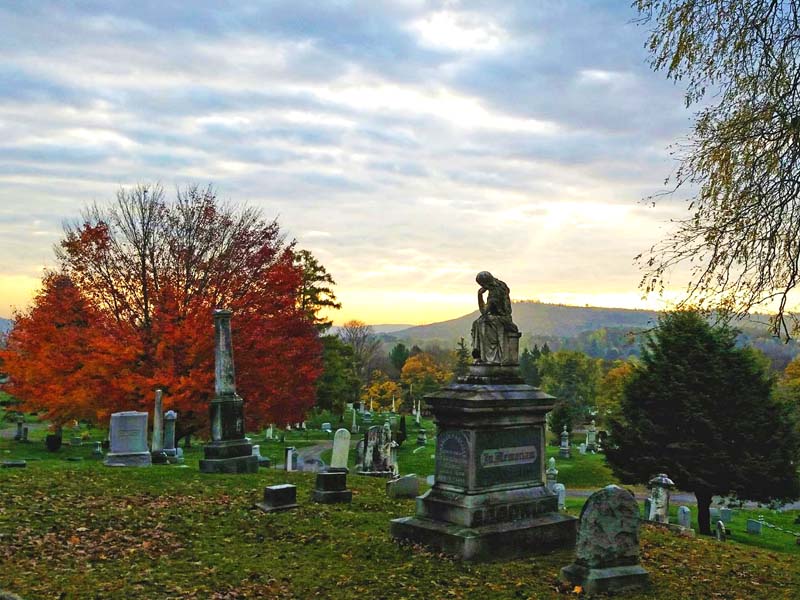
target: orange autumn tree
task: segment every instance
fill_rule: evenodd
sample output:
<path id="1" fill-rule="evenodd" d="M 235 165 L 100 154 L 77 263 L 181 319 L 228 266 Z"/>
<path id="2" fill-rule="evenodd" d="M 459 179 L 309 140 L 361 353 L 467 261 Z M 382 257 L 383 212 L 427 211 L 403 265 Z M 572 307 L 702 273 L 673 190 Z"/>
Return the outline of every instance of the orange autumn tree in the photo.
<path id="1" fill-rule="evenodd" d="M 299 420 L 314 403 L 316 378 L 319 374 L 321 349 L 312 318 L 298 307 L 297 296 L 303 276 L 295 264 L 294 242 L 287 243 L 276 221 L 265 221 L 257 209 L 232 207 L 217 200 L 213 189 L 193 186 L 178 191 L 174 200 L 167 201 L 160 186 L 141 186 L 120 192 L 109 207 L 94 205 L 85 210 L 79 223 L 68 225 L 57 252 L 60 273 L 48 276 L 63 282 L 70 293 L 60 293 L 58 286 L 45 285 L 30 311 L 18 315 L 4 355 L 10 380 L 9 390 L 24 401 L 25 410 L 46 410 L 53 419 L 73 418 L 80 393 L 67 391 L 82 388 L 80 417 L 103 420 L 113 411 L 135 409 L 152 411 L 153 389 L 163 388 L 166 408 L 179 411 L 179 436 L 207 427 L 209 402 L 213 394 L 213 308 L 226 307 L 234 311 L 233 334 L 238 390 L 245 399 L 248 427 Z M 51 363 L 41 350 L 42 331 L 48 332 L 47 344 L 63 347 L 74 363 L 72 370 Z M 49 330 L 45 322 L 62 309 L 84 316 L 81 325 Z"/>

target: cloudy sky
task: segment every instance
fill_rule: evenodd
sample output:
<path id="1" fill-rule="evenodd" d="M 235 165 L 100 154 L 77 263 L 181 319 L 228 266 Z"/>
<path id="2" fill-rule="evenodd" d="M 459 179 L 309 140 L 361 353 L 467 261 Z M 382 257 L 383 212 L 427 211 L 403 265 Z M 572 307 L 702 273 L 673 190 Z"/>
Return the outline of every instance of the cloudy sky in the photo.
<path id="1" fill-rule="evenodd" d="M 667 147 L 688 132 L 692 114 L 684 108 L 682 90 L 649 69 L 643 45 L 647 32 L 626 2 L 505 0 L 478 2 L 363 1 L 138 2 L 17 2 L 0 4 L 0 285 L 0 317 L 28 303 L 44 268 L 54 266 L 52 246 L 59 239 L 63 220 L 75 218 L 86 203 L 111 200 L 119 187 L 158 180 L 169 190 L 186 183 L 213 183 L 223 198 L 263 206 L 303 248 L 310 249 L 334 276 L 344 308 L 334 319 L 358 318 L 373 323 L 421 323 L 459 316 L 475 308 L 475 272 L 488 269 L 510 285 L 513 298 L 611 306 L 645 306 L 636 287 L 641 276 L 632 258 L 662 237 L 686 208 L 674 199 L 652 207 L 641 198 L 656 192 L 674 167 Z"/>

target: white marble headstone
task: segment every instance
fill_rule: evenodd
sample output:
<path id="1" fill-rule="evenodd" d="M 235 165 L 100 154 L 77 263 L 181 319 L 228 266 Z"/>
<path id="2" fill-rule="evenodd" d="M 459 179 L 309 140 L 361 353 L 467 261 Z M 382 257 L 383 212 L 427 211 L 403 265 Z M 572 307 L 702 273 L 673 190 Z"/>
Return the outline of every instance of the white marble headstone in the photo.
<path id="1" fill-rule="evenodd" d="M 110 452 L 123 454 L 130 453 L 148 452 L 147 438 L 148 422 L 148 412 L 127 411 L 112 414 L 110 426 Z"/>
<path id="2" fill-rule="evenodd" d="M 334 436 L 332 457 L 330 466 L 333 468 L 345 468 L 347 467 L 351 435 L 349 431 L 345 428 L 339 428 L 336 432 Z"/>

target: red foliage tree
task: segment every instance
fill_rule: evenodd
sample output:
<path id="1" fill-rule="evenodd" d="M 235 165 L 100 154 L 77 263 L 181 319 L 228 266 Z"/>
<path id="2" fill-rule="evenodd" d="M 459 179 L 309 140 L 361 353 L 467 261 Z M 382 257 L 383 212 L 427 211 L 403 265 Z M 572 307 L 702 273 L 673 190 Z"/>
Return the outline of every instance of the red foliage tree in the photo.
<path id="1" fill-rule="evenodd" d="M 179 411 L 179 434 L 191 433 L 207 425 L 209 402 L 213 394 L 213 308 L 226 307 L 234 311 L 233 336 L 239 393 L 244 397 L 248 427 L 299 420 L 314 403 L 315 381 L 321 370 L 321 349 L 312 317 L 297 307 L 302 275 L 295 263 L 294 243 L 286 243 L 276 221 L 265 221 L 256 209 L 231 207 L 218 202 L 212 189 L 192 187 L 179 191 L 175 200 L 167 203 L 160 187 L 141 186 L 131 190 L 121 190 L 111 208 L 89 207 L 80 223 L 68 226 L 57 253 L 62 267 L 59 275 L 48 275 L 31 311 L 18 315 L 4 356 L 11 381 L 9 390 L 23 400 L 27 409 L 46 409 L 52 419 L 103 418 L 115 410 L 152 409 L 152 393 L 157 387 L 165 391 L 165 407 Z M 65 327 L 55 328 L 49 324 L 59 315 L 76 315 Z M 51 359 L 54 351 L 69 355 L 67 359 L 55 364 Z"/>

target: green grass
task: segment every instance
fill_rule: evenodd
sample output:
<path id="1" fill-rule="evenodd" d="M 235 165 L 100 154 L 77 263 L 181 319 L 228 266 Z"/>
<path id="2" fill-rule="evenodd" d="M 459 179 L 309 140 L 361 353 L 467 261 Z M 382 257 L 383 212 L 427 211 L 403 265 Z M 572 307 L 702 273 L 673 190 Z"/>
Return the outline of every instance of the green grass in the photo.
<path id="1" fill-rule="evenodd" d="M 347 481 L 354 494 L 352 505 L 315 505 L 309 501 L 313 475 L 265 470 L 248 476 L 200 475 L 197 466 L 197 452 L 189 453 L 186 467 L 107 468 L 95 461 L 72 463 L 52 459 L 33 462 L 24 470 L 0 470 L 0 588 L 18 593 L 28 600 L 57 597 L 68 598 L 349 598 L 366 596 L 378 598 L 464 598 L 487 599 L 576 597 L 558 582 L 559 569 L 572 561 L 572 551 L 565 550 L 533 558 L 481 564 L 462 564 L 418 547 L 398 546 L 388 535 L 388 519 L 413 514 L 414 500 L 388 500 L 382 481 L 350 475 Z M 795 556 L 703 539 L 688 539 L 646 527 L 642 533 L 643 566 L 651 572 L 653 591 L 625 598 L 793 598 L 800 580 Z M 265 485 L 284 482 L 297 484 L 300 509 L 285 513 L 267 514 L 251 509 Z M 578 511 L 581 502 L 569 500 L 570 511 Z"/>

